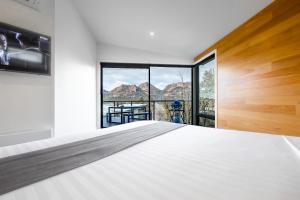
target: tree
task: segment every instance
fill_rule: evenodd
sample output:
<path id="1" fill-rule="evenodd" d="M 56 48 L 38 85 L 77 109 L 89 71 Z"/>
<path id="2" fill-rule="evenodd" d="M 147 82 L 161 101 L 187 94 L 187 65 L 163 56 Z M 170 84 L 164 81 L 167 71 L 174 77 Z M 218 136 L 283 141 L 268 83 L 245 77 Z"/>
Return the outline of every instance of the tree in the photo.
<path id="1" fill-rule="evenodd" d="M 200 108 L 202 111 L 206 111 L 213 110 L 214 106 L 215 92 L 215 86 L 214 73 L 214 69 L 209 69 L 211 70 L 206 70 L 203 75 L 202 79 L 200 83 Z"/>
<path id="2" fill-rule="evenodd" d="M 200 90 L 201 98 L 208 99 L 214 99 L 215 91 L 214 73 L 214 69 L 210 69 L 205 71 L 203 76 L 202 79 L 203 79 L 200 83 Z"/>

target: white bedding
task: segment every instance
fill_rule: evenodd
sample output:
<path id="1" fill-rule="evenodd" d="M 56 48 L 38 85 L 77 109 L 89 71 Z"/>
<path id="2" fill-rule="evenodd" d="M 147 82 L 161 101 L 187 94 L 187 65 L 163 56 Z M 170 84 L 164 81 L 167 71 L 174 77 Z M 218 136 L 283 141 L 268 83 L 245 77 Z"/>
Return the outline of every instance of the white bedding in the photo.
<path id="1" fill-rule="evenodd" d="M 72 199 L 131 200 L 172 200 L 220 200 L 261 200 L 300 200 L 300 138 L 251 133 L 207 128 L 192 126 L 187 126 L 172 132 L 147 141 L 96 162 L 31 185 L 1 196 L 0 200 L 9 199 L 35 200 L 39 199 L 48 200 Z M 81 135 L 58 138 L 40 141 L 8 147 L 0 148 L 0 158 L 79 140 L 101 134 L 108 134 L 117 130 L 122 130 L 156 122 L 150 121 L 143 121 L 109 128 Z"/>

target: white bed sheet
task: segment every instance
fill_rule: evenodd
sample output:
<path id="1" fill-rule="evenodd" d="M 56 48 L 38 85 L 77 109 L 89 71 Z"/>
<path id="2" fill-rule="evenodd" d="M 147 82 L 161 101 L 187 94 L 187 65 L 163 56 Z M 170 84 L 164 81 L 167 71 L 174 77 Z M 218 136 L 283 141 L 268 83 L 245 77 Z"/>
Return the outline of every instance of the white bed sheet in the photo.
<path id="1" fill-rule="evenodd" d="M 206 128 L 191 126 L 187 126 L 147 141 L 93 163 L 62 174 L 31 185 L 1 196 L 0 200 L 10 199 L 15 200 L 35 200 L 39 199 L 48 200 L 72 199 L 79 200 L 89 199 L 114 200 L 197 200 L 236 200 L 300 200 L 300 156 L 297 152 L 297 146 L 292 144 L 300 144 L 300 138 L 290 137 Z M 108 134 L 117 130 L 122 130 L 156 122 L 150 121 L 145 121 L 118 126 L 82 135 L 59 138 L 40 141 L 8 147 L 0 148 L 0 157 L 4 157 L 91 137 L 100 134 Z"/>

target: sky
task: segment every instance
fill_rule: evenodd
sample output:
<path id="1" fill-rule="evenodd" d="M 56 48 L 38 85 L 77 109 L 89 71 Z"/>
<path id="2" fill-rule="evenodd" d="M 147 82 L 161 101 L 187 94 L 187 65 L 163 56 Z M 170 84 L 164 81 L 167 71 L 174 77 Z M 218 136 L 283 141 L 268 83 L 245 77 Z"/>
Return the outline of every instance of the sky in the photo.
<path id="1" fill-rule="evenodd" d="M 103 86 L 104 90 L 110 91 L 116 87 L 122 84 L 133 85 L 140 85 L 141 83 L 148 82 L 148 69 L 135 69 L 113 68 L 103 68 Z M 184 82 L 191 82 L 191 68 L 177 68 L 155 67 L 151 67 L 150 73 L 151 79 L 151 84 L 158 88 L 162 90 L 169 84 L 174 83 L 181 82 L 181 75 Z"/>

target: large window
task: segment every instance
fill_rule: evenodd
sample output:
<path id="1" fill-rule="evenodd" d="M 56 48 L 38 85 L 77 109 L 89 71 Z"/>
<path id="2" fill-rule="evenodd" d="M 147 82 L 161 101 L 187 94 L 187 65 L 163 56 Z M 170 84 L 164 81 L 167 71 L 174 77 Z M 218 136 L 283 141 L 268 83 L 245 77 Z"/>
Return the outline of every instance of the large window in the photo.
<path id="1" fill-rule="evenodd" d="M 139 64 L 128 64 L 106 63 L 102 63 L 101 73 L 102 115 L 101 119 L 102 123 L 102 127 L 107 127 L 139 120 L 149 120 L 149 119 L 165 121 L 174 121 L 182 123 L 191 124 L 192 113 L 191 94 L 192 94 L 191 81 L 192 66 L 185 66 L 155 65 L 155 66 Z M 175 103 L 173 102 L 179 102 L 180 108 L 175 109 L 174 107 Z"/>
<path id="2" fill-rule="evenodd" d="M 215 79 L 216 69 L 215 56 L 212 55 L 200 62 L 194 66 L 134 64 L 101 63 L 101 91 L 102 97 L 101 112 L 101 117 L 102 127 L 108 127 L 140 120 L 150 120 L 169 121 L 177 123 L 194 124 L 209 127 L 215 127 L 215 100 L 216 102 Z"/>

